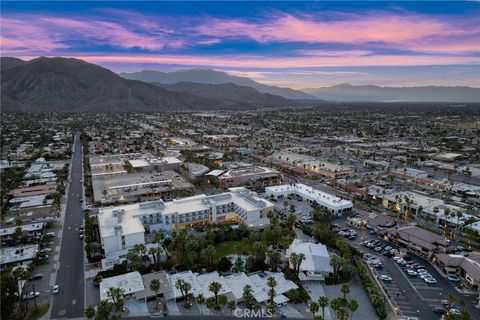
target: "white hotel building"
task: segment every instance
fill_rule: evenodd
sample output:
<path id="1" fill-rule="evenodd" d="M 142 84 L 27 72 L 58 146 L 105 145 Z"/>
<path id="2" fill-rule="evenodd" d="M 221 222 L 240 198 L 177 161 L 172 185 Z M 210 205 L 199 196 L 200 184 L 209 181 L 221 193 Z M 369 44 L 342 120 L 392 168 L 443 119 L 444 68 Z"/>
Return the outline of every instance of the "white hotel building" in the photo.
<path id="1" fill-rule="evenodd" d="M 303 184 L 297 183 L 297 184 L 266 187 L 265 189 L 267 197 L 282 198 L 283 196 L 296 195 L 305 200 L 312 202 L 316 201 L 320 206 L 328 209 L 334 214 L 339 216 L 345 213 L 351 212 L 353 205 L 351 201 L 345 200 L 328 193 L 318 190 Z"/>
<path id="2" fill-rule="evenodd" d="M 274 205 L 267 200 L 259 198 L 257 194 L 242 187 L 237 188 L 230 188 L 228 192 L 215 195 L 198 195 L 165 202 L 161 200 L 103 208 L 99 208 L 98 220 L 100 235 L 103 248 L 107 257 L 119 251 L 131 249 L 136 244 L 145 243 L 144 231 L 167 231 L 181 229 L 197 223 L 216 222 L 236 217 L 250 228 L 262 228 L 269 225 L 268 212 L 273 211 Z"/>

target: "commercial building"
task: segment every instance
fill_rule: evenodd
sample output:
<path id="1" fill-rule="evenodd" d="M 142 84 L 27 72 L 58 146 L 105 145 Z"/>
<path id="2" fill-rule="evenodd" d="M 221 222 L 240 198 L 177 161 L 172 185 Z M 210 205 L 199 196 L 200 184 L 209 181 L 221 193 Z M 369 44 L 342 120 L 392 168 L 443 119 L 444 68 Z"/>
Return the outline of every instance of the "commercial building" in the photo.
<path id="1" fill-rule="evenodd" d="M 13 266 L 28 265 L 32 263 L 36 257 L 38 250 L 39 246 L 36 244 L 32 245 L 26 245 L 14 247 L 2 247 L 0 253 L 0 267 L 2 270 L 9 266 Z"/>
<path id="2" fill-rule="evenodd" d="M 253 166 L 246 167 L 242 167 L 229 170 L 224 173 L 218 177 L 219 188 L 226 188 L 242 186 L 257 187 L 264 187 L 274 185 L 282 182 L 282 177 L 280 173 L 276 170 L 267 167 Z"/>
<path id="3" fill-rule="evenodd" d="M 101 241 L 106 255 L 122 250 L 131 249 L 135 244 L 145 243 L 144 236 L 145 230 L 153 231 L 182 229 L 198 223 L 206 223 L 223 221 L 229 219 L 241 221 L 251 228 L 263 228 L 269 225 L 268 212 L 273 211 L 274 205 L 267 200 L 259 198 L 255 193 L 243 188 L 230 188 L 228 192 L 215 195 L 198 195 L 166 202 L 161 200 L 103 208 L 99 208 L 98 219 Z"/>
<path id="4" fill-rule="evenodd" d="M 391 170 L 389 173 L 390 176 L 392 176 L 408 181 L 414 181 L 417 179 L 424 179 L 428 178 L 428 173 L 425 171 L 412 168 L 404 167 L 405 168 L 400 168 Z"/>
<path id="5" fill-rule="evenodd" d="M 38 195 L 34 196 L 30 196 L 14 198 L 9 201 L 11 205 L 9 210 L 9 214 L 5 217 L 6 219 L 11 218 L 14 220 L 18 219 L 24 221 L 34 221 L 51 220 L 55 219 L 55 215 L 56 213 L 52 205 L 54 199 L 49 199 L 44 195 Z"/>
<path id="6" fill-rule="evenodd" d="M 467 258 L 461 255 L 449 254 L 436 254 L 433 260 L 441 269 L 446 275 L 458 275 L 467 283 L 470 288 L 478 290 L 480 285 L 480 252 L 471 252 Z"/>
<path id="7" fill-rule="evenodd" d="M 330 256 L 325 245 L 318 243 L 296 239 L 294 239 L 290 246 L 286 251 L 286 255 L 289 259 L 293 253 L 300 254 L 304 254 L 305 260 L 301 262 L 299 269 L 299 279 L 302 281 L 324 281 L 326 276 L 333 272 L 333 268 L 330 264 Z M 293 266 L 290 260 L 289 261 L 291 269 Z"/>
<path id="8" fill-rule="evenodd" d="M 298 183 L 296 184 L 267 187 L 265 190 L 267 197 L 280 198 L 285 196 L 296 195 L 307 201 L 313 202 L 315 201 L 318 205 L 327 209 L 336 215 L 341 215 L 352 211 L 353 205 L 351 201 L 342 199 L 330 194 L 313 188 L 303 184 Z"/>
<path id="9" fill-rule="evenodd" d="M 453 250 L 448 241 L 446 241 L 443 237 L 421 228 L 414 226 L 406 226 L 408 227 L 394 228 L 386 229 L 384 235 L 387 240 L 397 243 L 399 247 L 405 248 L 409 251 L 426 258 L 431 258 L 435 252 L 445 253 Z"/>

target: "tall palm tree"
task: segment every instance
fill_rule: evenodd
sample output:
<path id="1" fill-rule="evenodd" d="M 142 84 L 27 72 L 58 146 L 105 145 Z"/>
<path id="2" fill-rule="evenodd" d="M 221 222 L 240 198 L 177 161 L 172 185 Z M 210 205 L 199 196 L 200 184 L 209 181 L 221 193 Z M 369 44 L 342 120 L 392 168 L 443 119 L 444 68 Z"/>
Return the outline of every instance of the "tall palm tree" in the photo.
<path id="1" fill-rule="evenodd" d="M 351 317 L 353 320 L 353 313 L 357 310 L 359 306 L 358 302 L 354 299 L 353 299 L 348 302 L 348 308 L 350 309 L 351 313 Z"/>
<path id="2" fill-rule="evenodd" d="M 220 295 L 218 298 L 218 307 L 221 311 L 223 317 L 224 312 L 224 308 L 228 302 L 228 300 L 227 296 L 224 295 Z"/>
<path id="3" fill-rule="evenodd" d="M 216 250 L 214 246 L 212 245 L 208 245 L 206 248 L 201 251 L 201 256 L 205 263 L 207 267 L 211 267 L 213 263 L 213 258 L 216 252 Z"/>
<path id="4" fill-rule="evenodd" d="M 153 239 L 153 243 L 156 243 L 157 245 L 157 256 L 156 261 L 158 264 L 156 267 L 157 270 L 159 270 L 160 258 L 162 251 L 163 251 L 161 247 L 163 243 L 163 238 L 164 240 L 163 234 L 160 232 L 155 232 Z"/>
<path id="5" fill-rule="evenodd" d="M 327 296 L 322 296 L 318 299 L 318 303 L 319 305 L 322 309 L 322 317 L 325 318 L 325 313 L 324 315 L 325 308 L 329 306 L 329 300 Z"/>
<path id="6" fill-rule="evenodd" d="M 277 286 L 277 282 L 275 278 L 273 277 L 268 277 L 267 280 L 267 286 L 270 288 L 269 291 L 270 300 L 272 305 L 274 304 L 275 288 Z"/>
<path id="7" fill-rule="evenodd" d="M 214 298 L 216 306 L 218 307 L 218 294 L 222 287 L 222 285 L 218 282 L 214 282 L 216 281 L 212 282 L 211 282 L 209 286 L 209 291 L 210 291 L 214 294 Z"/>
<path id="8" fill-rule="evenodd" d="M 227 303 L 227 307 L 232 315 L 233 317 L 234 313 L 234 312 L 237 306 L 236 301 L 232 300 L 229 300 Z"/>
<path id="9" fill-rule="evenodd" d="M 346 300 L 346 296 L 349 292 L 350 294 L 350 289 L 348 285 L 349 284 L 342 284 L 341 287 L 341 291 L 343 295 L 343 299 Z"/>
<path id="10" fill-rule="evenodd" d="M 188 298 L 190 289 L 191 291 L 192 285 L 189 283 L 182 279 L 177 279 L 175 286 L 181 292 L 182 296 L 185 300 L 186 304 L 188 304 Z"/>
<path id="11" fill-rule="evenodd" d="M 195 299 L 197 303 L 200 307 L 200 310 L 202 316 L 203 314 L 203 305 L 205 305 L 206 301 L 206 300 L 203 294 L 199 294 L 196 298 L 197 299 Z"/>
<path id="12" fill-rule="evenodd" d="M 267 253 L 269 260 L 269 261 L 272 271 L 274 271 L 278 268 L 277 267 L 281 260 L 281 255 L 278 251 L 272 250 L 271 250 Z"/>
<path id="13" fill-rule="evenodd" d="M 310 312 L 312 313 L 315 318 L 316 313 L 319 311 L 319 306 L 318 302 L 314 301 L 312 301 L 311 303 L 310 301 L 309 308 Z"/>
<path id="14" fill-rule="evenodd" d="M 151 279 L 149 286 L 151 290 L 155 292 L 155 300 L 159 299 L 158 298 L 158 292 L 160 291 L 161 285 L 161 281 L 157 279 L 153 279 L 152 281 Z M 158 308 L 158 304 L 156 302 L 156 308 Z"/>

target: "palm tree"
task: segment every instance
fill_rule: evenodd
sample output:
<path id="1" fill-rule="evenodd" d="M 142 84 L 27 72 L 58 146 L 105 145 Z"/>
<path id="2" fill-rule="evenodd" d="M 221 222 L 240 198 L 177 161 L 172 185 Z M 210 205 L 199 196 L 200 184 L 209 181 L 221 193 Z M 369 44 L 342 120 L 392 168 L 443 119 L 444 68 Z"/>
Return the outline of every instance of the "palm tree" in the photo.
<path id="1" fill-rule="evenodd" d="M 123 310 L 124 304 L 123 289 L 119 288 L 110 287 L 107 293 L 107 295 L 113 302 L 113 307 L 115 312 L 122 312 Z"/>
<path id="2" fill-rule="evenodd" d="M 244 287 L 242 296 L 246 306 L 248 307 L 246 308 L 252 308 L 253 304 L 254 306 L 254 301 L 253 290 L 251 286 L 247 284 Z"/>
<path id="3" fill-rule="evenodd" d="M 212 245 L 208 245 L 206 248 L 201 251 L 201 256 L 204 260 L 207 267 L 211 267 L 213 263 L 213 258 L 216 252 L 216 250 L 214 246 Z"/>
<path id="4" fill-rule="evenodd" d="M 463 217 L 463 213 L 461 211 L 457 211 L 455 215 L 457 219 L 457 221 L 455 231 L 455 238 L 456 238 L 458 227 L 459 229 L 459 220 Z"/>
<path id="5" fill-rule="evenodd" d="M 182 279 L 177 279 L 175 286 L 181 292 L 182 296 L 185 300 L 186 304 L 188 304 L 188 299 L 189 291 L 191 290 L 192 286 L 190 283 Z"/>
<path id="6" fill-rule="evenodd" d="M 277 282 L 275 278 L 273 277 L 268 277 L 267 280 L 267 285 L 270 289 L 269 288 L 269 293 L 272 306 L 274 303 L 274 299 L 273 301 L 275 294 L 275 287 L 277 286 Z"/>
<path id="7" fill-rule="evenodd" d="M 90 306 L 85 309 L 85 317 L 88 319 L 93 319 L 95 317 L 96 313 L 95 308 L 92 306 Z"/>
<path id="8" fill-rule="evenodd" d="M 140 261 L 140 258 L 135 252 L 129 251 L 126 256 L 127 261 L 133 266 L 133 270 L 135 271 L 138 269 L 138 265 Z"/>
<path id="9" fill-rule="evenodd" d="M 314 318 L 316 314 L 319 310 L 319 306 L 318 302 L 314 301 L 313 301 L 309 304 L 309 308 L 310 312 L 313 314 Z"/>
<path id="10" fill-rule="evenodd" d="M 454 296 L 450 294 L 447 294 L 446 299 L 447 305 L 447 309 L 449 310 L 453 304 L 454 304 L 456 300 Z"/>
<path id="11" fill-rule="evenodd" d="M 343 300 L 340 298 L 335 298 L 330 302 L 330 306 L 335 313 L 339 312 L 338 311 L 338 310 L 342 309 L 343 304 Z"/>
<path id="12" fill-rule="evenodd" d="M 220 295 L 218 298 L 218 308 L 220 308 L 223 316 L 224 312 L 224 308 L 228 302 L 228 300 L 227 296 L 223 295 Z"/>
<path id="13" fill-rule="evenodd" d="M 348 285 L 349 284 L 342 284 L 341 287 L 341 291 L 343 295 L 343 299 L 346 300 L 346 296 L 349 292 L 350 294 L 350 289 Z"/>
<path id="14" fill-rule="evenodd" d="M 272 250 L 267 253 L 272 271 L 276 271 L 277 267 L 281 260 L 281 254 L 277 251 Z"/>
<path id="15" fill-rule="evenodd" d="M 319 305 L 322 309 L 322 317 L 325 318 L 325 316 L 324 312 L 326 307 L 328 307 L 329 303 L 329 300 L 327 296 L 322 296 L 318 299 L 318 303 Z"/>
<path id="16" fill-rule="evenodd" d="M 231 300 L 227 302 L 227 307 L 232 315 L 232 317 L 237 306 L 236 301 L 232 300 Z"/>
<path id="17" fill-rule="evenodd" d="M 306 257 L 305 256 L 303 253 L 296 254 L 295 252 L 291 254 L 290 259 L 291 262 L 293 266 L 294 271 L 297 277 L 299 277 L 298 276 L 300 269 L 301 262 L 304 261 Z"/>
<path id="18" fill-rule="evenodd" d="M 470 228 L 464 228 L 463 231 L 463 235 L 467 238 L 468 244 L 468 249 L 471 250 L 471 246 L 473 241 L 477 240 L 479 238 L 479 234 L 477 230 Z"/>
<path id="19" fill-rule="evenodd" d="M 149 286 L 151 290 L 155 292 L 155 300 L 157 300 L 158 296 L 158 292 L 160 291 L 161 285 L 161 281 L 157 279 L 153 279 L 152 281 L 151 279 Z M 156 304 L 156 308 L 158 308 L 158 304 Z"/>
<path id="20" fill-rule="evenodd" d="M 339 273 L 339 272 L 344 262 L 342 258 L 336 255 L 332 255 L 331 259 L 330 260 L 330 265 L 332 266 L 334 275 L 334 282 L 336 285 Z"/>
<path id="21" fill-rule="evenodd" d="M 353 320 L 353 313 L 358 309 L 359 305 L 357 301 L 353 299 L 351 300 L 350 300 L 348 304 L 348 308 L 350 309 L 351 313 L 351 317 Z"/>
<path id="22" fill-rule="evenodd" d="M 212 282 L 211 282 L 209 286 L 209 291 L 210 291 L 214 294 L 214 298 L 216 306 L 218 307 L 218 294 L 222 287 L 222 285 L 218 282 L 214 282 L 216 281 Z"/>
<path id="23" fill-rule="evenodd" d="M 206 300 L 203 294 L 199 294 L 196 298 L 196 300 L 197 304 L 201 307 L 200 308 L 201 315 L 203 315 L 203 306 L 206 302 Z"/>
<path id="24" fill-rule="evenodd" d="M 233 269 L 234 272 L 242 272 L 244 270 L 244 266 L 243 259 L 239 256 L 237 256 L 237 257 L 232 269 Z"/>
<path id="25" fill-rule="evenodd" d="M 159 270 L 158 265 L 159 267 L 160 261 L 160 256 L 162 251 L 163 251 L 161 247 L 163 243 L 163 234 L 159 232 L 154 233 L 153 242 L 157 244 L 157 257 L 156 261 L 158 264 L 156 268 L 158 270 Z"/>

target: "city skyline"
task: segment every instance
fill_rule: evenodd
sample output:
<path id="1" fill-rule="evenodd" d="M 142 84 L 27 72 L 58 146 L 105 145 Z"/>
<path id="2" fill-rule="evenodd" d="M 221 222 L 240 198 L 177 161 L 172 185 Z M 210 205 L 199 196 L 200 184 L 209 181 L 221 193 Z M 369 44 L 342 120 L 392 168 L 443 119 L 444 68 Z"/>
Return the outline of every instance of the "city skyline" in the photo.
<path id="1" fill-rule="evenodd" d="M 228 72 L 233 75 L 245 76 L 265 84 L 297 88 L 319 87 L 345 83 L 357 85 L 368 84 L 387 86 L 413 86 L 436 85 L 480 87 L 479 74 L 478 14 L 480 6 L 477 2 L 375 2 L 250 2 L 234 3 L 212 2 L 119 2 L 69 2 L 67 6 L 61 2 L 8 2 L 2 4 L 2 56 L 13 56 L 28 60 L 40 56 L 61 56 L 78 58 L 104 66 L 117 72 L 139 71 L 144 69 L 166 71 L 193 68 L 209 68 Z"/>

